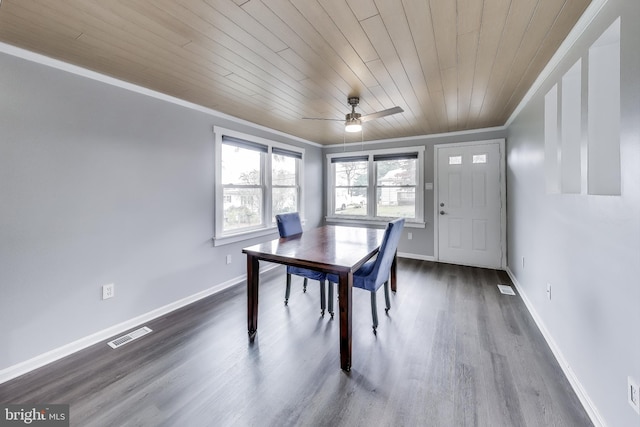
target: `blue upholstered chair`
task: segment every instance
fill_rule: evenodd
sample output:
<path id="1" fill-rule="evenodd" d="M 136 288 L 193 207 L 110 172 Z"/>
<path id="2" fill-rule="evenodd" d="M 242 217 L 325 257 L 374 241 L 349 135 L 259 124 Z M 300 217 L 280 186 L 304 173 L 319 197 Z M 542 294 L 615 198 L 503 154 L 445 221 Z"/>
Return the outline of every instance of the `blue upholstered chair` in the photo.
<path id="1" fill-rule="evenodd" d="M 389 285 L 390 270 L 395 256 L 399 241 L 404 225 L 404 217 L 388 222 L 379 251 L 375 259 L 370 260 L 354 273 L 353 278 L 353 286 L 359 288 L 367 290 L 371 292 L 371 307 L 373 323 L 373 330 L 375 334 L 378 324 L 376 297 L 376 293 L 379 288 L 384 285 L 386 307 L 385 311 L 387 314 L 390 308 Z M 338 283 L 338 275 L 328 274 L 327 278 L 329 282 L 329 312 L 333 318 L 333 283 Z"/>
<path id="2" fill-rule="evenodd" d="M 308 279 L 317 280 L 320 282 L 320 290 L 321 312 L 322 316 L 324 316 L 326 306 L 325 293 L 326 274 L 324 273 L 299 267 L 287 266 L 286 273 L 286 282 L 285 305 L 287 305 L 290 296 L 291 284 L 291 274 L 304 277 L 303 287 L 303 291 L 306 292 L 307 284 Z M 299 215 L 296 211 L 295 213 L 291 213 L 276 215 L 276 221 L 279 233 L 281 238 L 293 236 L 303 232 Z"/>

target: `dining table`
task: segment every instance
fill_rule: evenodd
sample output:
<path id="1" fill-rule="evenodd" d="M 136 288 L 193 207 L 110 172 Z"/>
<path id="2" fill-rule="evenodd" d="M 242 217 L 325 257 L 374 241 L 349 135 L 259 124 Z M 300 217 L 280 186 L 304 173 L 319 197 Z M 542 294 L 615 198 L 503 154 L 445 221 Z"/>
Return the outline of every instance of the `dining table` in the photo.
<path id="1" fill-rule="evenodd" d="M 345 371 L 350 371 L 352 358 L 352 300 L 353 274 L 378 252 L 384 233 L 384 229 L 337 225 L 325 225 L 320 227 L 309 229 L 300 234 L 284 238 L 275 239 L 244 248 L 241 251 L 246 254 L 247 268 L 247 306 L 249 339 L 253 341 L 257 333 L 258 325 L 259 261 L 264 261 L 309 269 L 337 275 L 339 279 L 338 288 L 340 335 L 340 367 Z M 397 254 L 395 254 L 391 270 L 391 288 L 394 293 L 397 289 Z"/>

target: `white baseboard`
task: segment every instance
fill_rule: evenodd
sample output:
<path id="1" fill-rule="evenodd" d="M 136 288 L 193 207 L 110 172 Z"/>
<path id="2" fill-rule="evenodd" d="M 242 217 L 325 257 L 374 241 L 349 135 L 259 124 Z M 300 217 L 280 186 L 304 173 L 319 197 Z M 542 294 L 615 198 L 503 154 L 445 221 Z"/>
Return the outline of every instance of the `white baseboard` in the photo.
<path id="1" fill-rule="evenodd" d="M 125 332 L 139 325 L 150 321 L 228 288 L 246 279 L 246 273 L 192 295 L 153 310 L 129 320 L 97 332 L 25 361 L 4 369 L 0 371 L 0 384 L 10 380 L 84 349 L 92 345 L 105 341 L 114 336 Z M 259 271 L 264 272 L 278 267 L 278 264 L 268 264 Z"/>
<path id="2" fill-rule="evenodd" d="M 435 258 L 432 256 L 416 254 L 399 252 L 397 254 L 398 257 L 412 259 L 427 261 L 435 261 Z"/>
<path id="3" fill-rule="evenodd" d="M 508 266 L 506 271 L 519 293 L 527 308 L 561 368 L 581 403 L 593 423 L 597 427 L 607 427 L 606 423 L 599 413 L 596 407 L 581 384 L 574 372 L 542 320 L 531 303 L 522 287 Z"/>

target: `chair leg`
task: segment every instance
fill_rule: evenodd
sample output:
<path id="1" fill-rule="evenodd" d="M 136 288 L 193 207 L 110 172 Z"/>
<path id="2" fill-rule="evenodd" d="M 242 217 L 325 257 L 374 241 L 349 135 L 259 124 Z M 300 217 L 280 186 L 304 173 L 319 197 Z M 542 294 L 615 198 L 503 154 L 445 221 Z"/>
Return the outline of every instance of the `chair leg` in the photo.
<path id="1" fill-rule="evenodd" d="M 376 297 L 376 292 L 371 292 L 371 308 L 373 323 L 373 331 L 375 335 L 378 324 L 377 308 Z"/>
<path id="2" fill-rule="evenodd" d="M 320 283 L 320 290 L 321 310 L 321 315 L 324 316 L 325 312 L 326 303 L 325 286 L 325 280 L 321 280 Z"/>
<path id="3" fill-rule="evenodd" d="M 389 311 L 391 307 L 390 300 L 389 287 L 390 289 L 389 282 L 390 281 L 388 281 L 384 283 L 384 288 L 386 307 L 385 311 L 388 315 L 388 311 Z"/>
<path id="4" fill-rule="evenodd" d="M 328 311 L 332 319 L 334 318 L 333 299 L 333 289 L 334 285 L 333 283 L 329 281 L 328 284 Z"/>
<path id="5" fill-rule="evenodd" d="M 291 284 L 291 274 L 286 274 L 286 284 L 285 301 L 285 305 L 288 305 L 288 300 L 290 296 Z"/>
<path id="6" fill-rule="evenodd" d="M 308 279 L 306 278 L 304 278 L 303 285 L 303 292 L 307 293 L 306 292 L 307 288 L 307 283 Z"/>

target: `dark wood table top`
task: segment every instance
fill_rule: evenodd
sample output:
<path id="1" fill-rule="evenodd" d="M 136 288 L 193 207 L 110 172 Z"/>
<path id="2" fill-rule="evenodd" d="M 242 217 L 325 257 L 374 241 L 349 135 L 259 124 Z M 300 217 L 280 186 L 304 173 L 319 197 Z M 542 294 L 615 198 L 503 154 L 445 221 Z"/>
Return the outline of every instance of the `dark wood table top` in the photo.
<path id="1" fill-rule="evenodd" d="M 328 225 L 305 231 L 301 234 L 285 238 L 281 238 L 244 248 L 242 252 L 264 260 L 302 267 L 306 267 L 321 271 L 335 273 L 344 272 L 342 273 L 354 272 L 377 252 L 385 230 L 366 228 Z"/>

